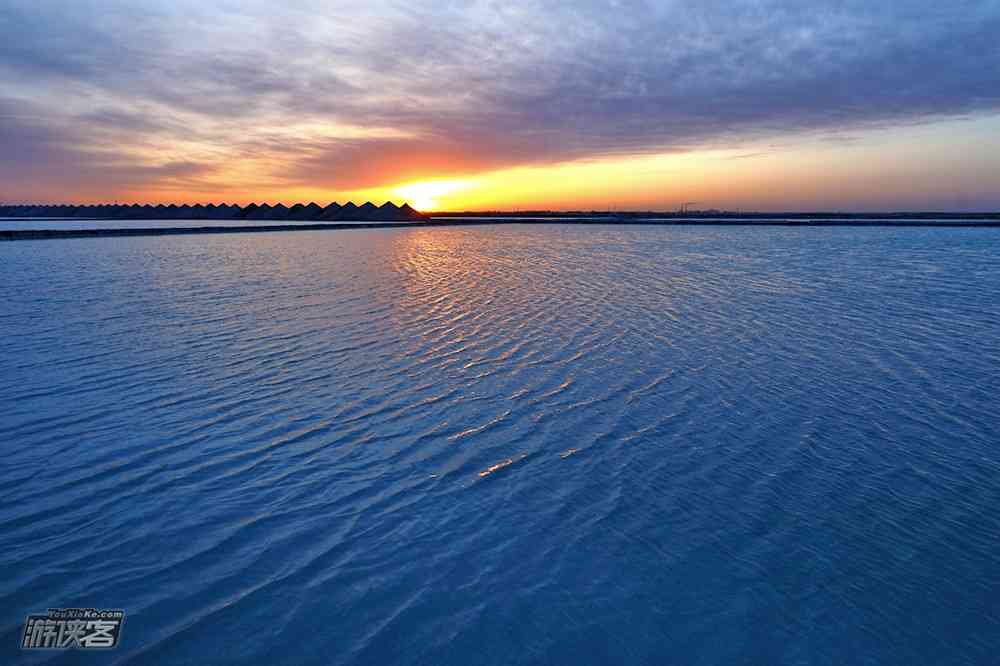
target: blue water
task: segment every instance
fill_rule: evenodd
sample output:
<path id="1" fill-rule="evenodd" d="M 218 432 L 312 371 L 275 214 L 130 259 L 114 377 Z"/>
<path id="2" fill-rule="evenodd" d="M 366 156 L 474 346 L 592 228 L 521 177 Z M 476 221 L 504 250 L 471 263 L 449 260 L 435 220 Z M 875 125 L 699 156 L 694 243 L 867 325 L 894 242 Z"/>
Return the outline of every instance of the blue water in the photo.
<path id="1" fill-rule="evenodd" d="M 929 229 L 498 226 L 37 241 L 0 244 L 0 448 L 0 663 L 267 664 L 995 664 L 1000 645 L 1000 229 Z M 25 614 L 68 605 L 126 609 L 122 645 L 108 654 L 22 653 L 17 649 Z"/>

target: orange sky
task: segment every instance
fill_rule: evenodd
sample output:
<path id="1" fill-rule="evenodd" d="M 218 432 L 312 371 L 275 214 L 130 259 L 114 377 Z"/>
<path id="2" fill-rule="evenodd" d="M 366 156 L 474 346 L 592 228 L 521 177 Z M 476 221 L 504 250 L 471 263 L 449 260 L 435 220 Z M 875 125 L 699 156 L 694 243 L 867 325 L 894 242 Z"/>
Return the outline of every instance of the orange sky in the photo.
<path id="1" fill-rule="evenodd" d="M 232 160 L 223 155 L 217 170 L 190 184 L 183 178 L 158 180 L 155 187 L 121 193 L 121 201 L 179 202 L 275 202 L 384 201 L 406 202 L 426 211 L 555 209 L 614 210 L 638 209 L 677 210 L 682 204 L 694 202 L 693 208 L 740 210 L 961 209 L 994 193 L 1000 118 L 990 116 L 860 132 L 849 140 L 836 140 L 820 135 L 789 136 L 782 140 L 749 142 L 737 149 L 710 149 L 676 153 L 621 156 L 462 173 L 462 168 L 432 160 L 423 171 L 418 162 L 408 165 L 407 173 L 421 176 L 352 190 L 288 184 L 280 178 L 284 165 L 280 158 L 268 155 L 256 160 Z M 100 194 L 81 191 L 77 199 L 96 202 L 102 200 Z M 207 160 L 199 146 L 191 145 L 189 159 Z M 997 147 L 997 154 L 983 151 L 984 144 Z M 175 159 L 182 159 L 181 148 L 174 146 Z"/>
<path id="2" fill-rule="evenodd" d="M 822 7 L 779 0 L 649 2 L 399 3 L 308 0 L 280 3 L 150 0 L 140 3 L 0 3 L 0 25 L 7 26 L 0 72 L 0 201 L 48 203 L 199 203 L 405 201 L 423 210 L 628 209 L 676 210 L 687 202 L 696 208 L 759 210 L 997 210 L 1000 205 L 1000 49 L 995 35 L 1000 15 L 997 3 L 828 3 Z"/>

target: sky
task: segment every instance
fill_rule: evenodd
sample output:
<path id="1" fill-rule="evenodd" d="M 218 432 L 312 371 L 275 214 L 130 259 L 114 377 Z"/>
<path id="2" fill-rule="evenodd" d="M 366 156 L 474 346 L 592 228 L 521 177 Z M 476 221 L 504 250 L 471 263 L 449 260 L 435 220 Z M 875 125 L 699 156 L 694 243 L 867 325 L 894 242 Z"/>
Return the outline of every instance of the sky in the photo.
<path id="1" fill-rule="evenodd" d="M 2 0 L 0 18 L 0 201 L 47 203 L 147 202 L 156 203 L 406 201 L 424 210 L 632 209 L 827 210 L 1000 210 L 1000 1 L 924 0 L 809 2 L 804 0 L 492 1 L 407 0 L 403 2 L 208 0 Z"/>

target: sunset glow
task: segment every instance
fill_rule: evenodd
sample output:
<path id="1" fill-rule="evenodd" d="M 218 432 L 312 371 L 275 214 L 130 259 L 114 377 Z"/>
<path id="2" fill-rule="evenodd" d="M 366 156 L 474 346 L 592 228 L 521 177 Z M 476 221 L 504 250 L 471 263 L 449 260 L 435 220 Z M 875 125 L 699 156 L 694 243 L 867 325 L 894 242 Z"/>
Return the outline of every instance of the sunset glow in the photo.
<path id="1" fill-rule="evenodd" d="M 0 340 L 0 470 L 4 617 L 0 662 L 319 666 L 479 666 L 991 664 L 1000 652 L 1000 409 L 1000 0 L 36 0 L 0 0 Z"/>
<path id="2" fill-rule="evenodd" d="M 393 189 L 393 194 L 403 199 L 419 210 L 433 211 L 438 210 L 453 210 L 455 206 L 448 206 L 448 196 L 471 188 L 475 186 L 474 181 L 447 180 L 443 181 L 432 181 L 407 184 Z"/>
<path id="3" fill-rule="evenodd" d="M 725 9 L 698 2 L 614 8 L 602 2 L 451 8 L 389 4 L 303 2 L 288 6 L 180 2 L 107 5 L 98 15 L 85 6 L 7 3 L 0 15 L 10 37 L 0 67 L 0 141 L 0 201 L 45 203 L 122 201 L 187 202 L 406 201 L 423 210 L 642 209 L 673 210 L 692 202 L 703 208 L 774 210 L 1000 209 L 1000 77 L 993 37 L 1000 8 L 915 2 L 912 12 L 853 3 L 815 12 L 813 8 L 776 2 L 734 2 Z"/>

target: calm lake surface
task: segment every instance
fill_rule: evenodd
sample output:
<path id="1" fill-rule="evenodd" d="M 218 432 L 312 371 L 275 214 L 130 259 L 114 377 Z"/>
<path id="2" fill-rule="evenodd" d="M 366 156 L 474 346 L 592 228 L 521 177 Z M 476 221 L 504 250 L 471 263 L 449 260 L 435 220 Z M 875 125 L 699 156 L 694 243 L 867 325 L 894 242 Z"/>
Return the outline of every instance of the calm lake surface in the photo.
<path id="1" fill-rule="evenodd" d="M 0 340 L 0 663 L 639 664 L 994 664 L 1000 643 L 1000 229 L 508 226 L 34 241 L 0 244 Z M 102 654 L 18 651 L 25 615 L 72 605 L 126 610 L 121 647 Z"/>

